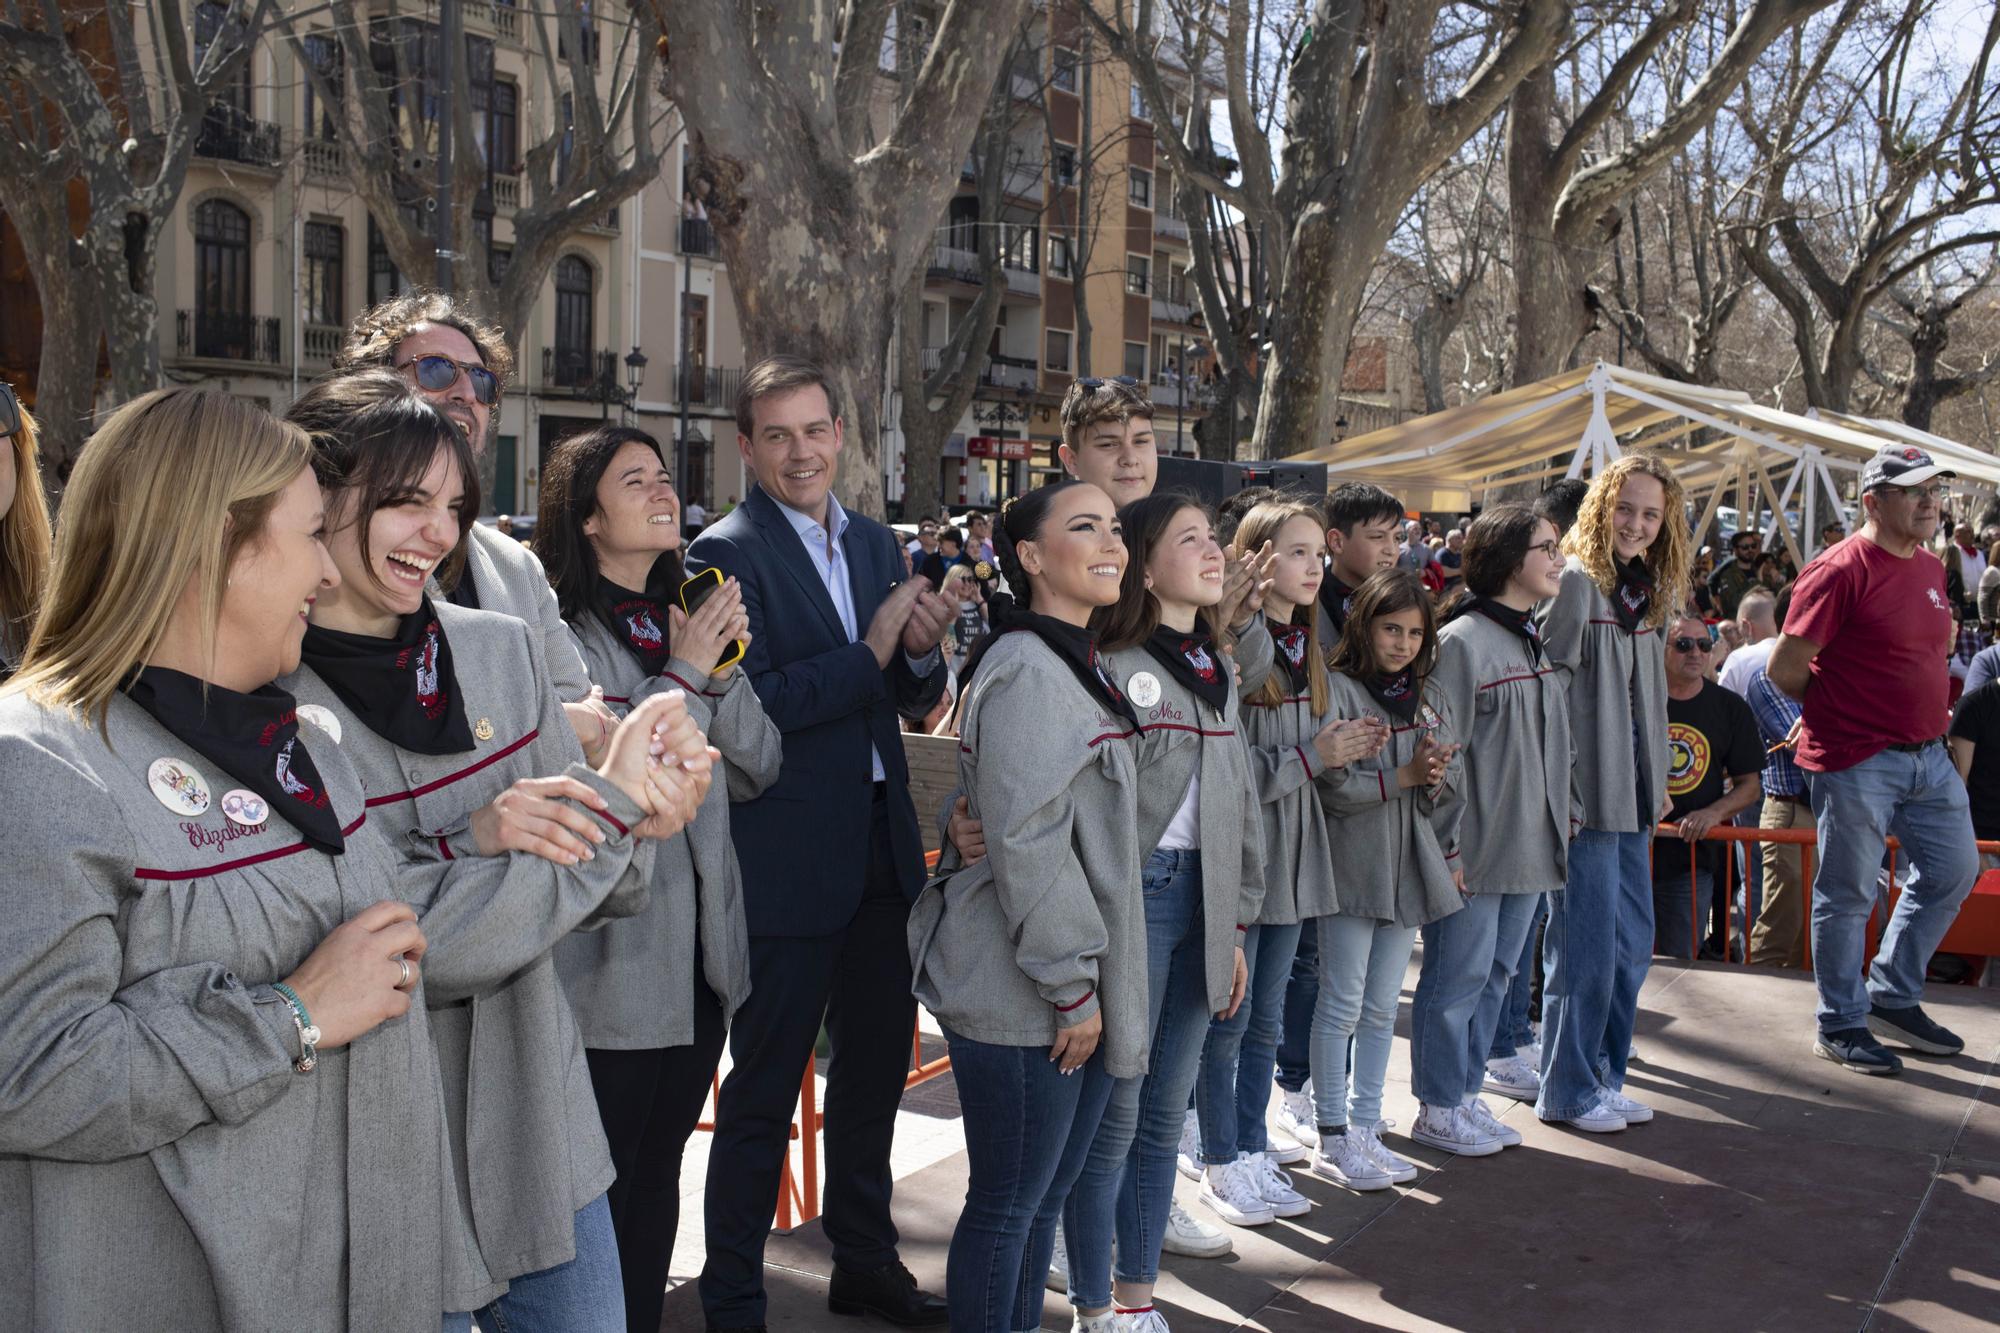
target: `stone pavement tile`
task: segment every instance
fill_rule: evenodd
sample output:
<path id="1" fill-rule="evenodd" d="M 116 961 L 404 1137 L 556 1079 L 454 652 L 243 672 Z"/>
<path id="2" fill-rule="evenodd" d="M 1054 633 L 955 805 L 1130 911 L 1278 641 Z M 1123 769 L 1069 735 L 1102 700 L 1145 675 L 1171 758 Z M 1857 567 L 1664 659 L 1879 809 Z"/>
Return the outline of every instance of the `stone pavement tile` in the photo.
<path id="1" fill-rule="evenodd" d="M 1949 1170 L 1939 1176 L 1866 1328 L 1872 1330 L 1924 1330 L 1928 1333 L 1993 1328 L 2000 1323 L 2000 1228 L 2000 1176 L 1981 1170 Z"/>

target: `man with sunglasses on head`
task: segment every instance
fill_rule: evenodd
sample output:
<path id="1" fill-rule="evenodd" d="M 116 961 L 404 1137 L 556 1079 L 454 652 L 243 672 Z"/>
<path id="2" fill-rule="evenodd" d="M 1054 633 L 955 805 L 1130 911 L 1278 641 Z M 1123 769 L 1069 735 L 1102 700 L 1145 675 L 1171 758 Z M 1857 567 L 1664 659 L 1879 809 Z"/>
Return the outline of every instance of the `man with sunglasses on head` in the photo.
<path id="1" fill-rule="evenodd" d="M 1707 677 L 1708 662 L 1716 644 L 1700 616 L 1686 613 L 1666 625 L 1666 675 L 1668 702 L 1668 792 L 1673 804 L 1664 822 L 1677 828 L 1678 838 L 1656 837 L 1652 860 L 1656 955 L 1695 958 L 1699 947 L 1694 933 L 1706 927 L 1720 881 L 1725 844 L 1701 841 L 1708 831 L 1759 804 L 1763 755 L 1755 718 L 1742 698 Z M 1710 943 L 1720 957 L 1721 932 L 1709 930 Z"/>
<path id="2" fill-rule="evenodd" d="M 499 328 L 461 308 L 450 295 L 420 289 L 389 299 L 362 313 L 353 323 L 334 362 L 336 371 L 377 366 L 395 369 L 463 429 L 475 456 L 483 460 L 491 444 L 494 420 L 513 360 Z M 587 756 L 596 763 L 618 722 L 592 684 L 541 564 L 527 546 L 483 523 L 472 525 L 465 548 L 463 569 L 446 593 L 455 604 L 514 616 L 540 629 L 552 683 Z"/>
<path id="3" fill-rule="evenodd" d="M 1795 584 L 1782 635 L 1767 667 L 1769 681 L 1803 704 L 1795 758 L 1810 775 L 1810 798 L 1820 837 L 1812 893 L 1812 953 L 1819 998 L 1816 1054 L 1860 1073 L 1895 1074 L 1902 1062 L 1877 1039 L 1887 1039 L 1929 1055 L 1956 1056 L 1963 1042 L 1920 1009 L 1926 966 L 1975 881 L 1978 860 L 1967 795 L 1943 740 L 1948 720 L 1948 665 L 1956 632 L 1941 562 L 1927 547 L 1939 524 L 1942 479 L 1954 476 L 1920 448 L 1895 443 L 1880 450 L 1862 471 L 1864 522 L 1855 534 L 1814 558 Z M 1893 829 L 1918 876 L 1898 898 L 1863 986 L 1864 941 L 1887 836 Z"/>

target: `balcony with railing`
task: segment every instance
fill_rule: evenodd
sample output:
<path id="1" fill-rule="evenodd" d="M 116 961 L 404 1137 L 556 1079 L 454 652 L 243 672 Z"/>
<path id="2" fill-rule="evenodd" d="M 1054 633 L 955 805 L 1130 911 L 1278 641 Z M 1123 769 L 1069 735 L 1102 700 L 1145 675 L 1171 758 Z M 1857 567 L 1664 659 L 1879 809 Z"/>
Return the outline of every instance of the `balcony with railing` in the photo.
<path id="1" fill-rule="evenodd" d="M 1187 243 L 1190 238 L 1189 224 L 1184 220 L 1164 212 L 1156 210 L 1154 214 L 1153 228 L 1156 235 L 1165 237 Z"/>
<path id="2" fill-rule="evenodd" d="M 1041 293 L 1040 273 L 1031 267 L 1019 266 L 1012 260 L 1003 261 L 1003 271 L 1009 296 L 1023 297 L 1033 300 L 1039 300 Z"/>
<path id="3" fill-rule="evenodd" d="M 521 205 L 521 176 L 517 174 L 494 172 L 488 176 L 489 190 L 493 204 L 497 207 L 515 209 Z"/>
<path id="4" fill-rule="evenodd" d="M 280 327 L 277 318 L 179 309 L 176 321 L 176 347 L 179 356 L 275 365 L 280 362 Z"/>
<path id="5" fill-rule="evenodd" d="M 979 384 L 983 387 L 1014 391 L 1035 389 L 1038 384 L 1038 364 L 1033 357 L 1023 357 L 1000 354 L 990 354 L 979 376 Z"/>
<path id="6" fill-rule="evenodd" d="M 1163 370 L 1155 372 L 1151 379 L 1152 389 L 1151 397 L 1156 407 L 1206 408 L 1214 405 L 1216 394 L 1213 383 L 1188 375 Z"/>
<path id="7" fill-rule="evenodd" d="M 1189 325 L 1194 322 L 1196 311 L 1193 302 L 1188 299 L 1191 294 L 1184 289 L 1175 287 L 1165 287 L 1157 289 L 1151 300 L 1151 318 L 1156 322 Z"/>
<path id="8" fill-rule="evenodd" d="M 679 232 L 680 252 L 684 255 L 714 258 L 720 251 L 713 228 L 707 220 L 690 218 L 681 220 Z"/>
<path id="9" fill-rule="evenodd" d="M 615 370 L 609 367 L 614 359 L 610 352 L 594 353 L 588 349 L 562 346 L 544 346 L 542 380 L 545 387 L 564 389 L 588 388 L 610 374 L 615 384 Z"/>
<path id="10" fill-rule="evenodd" d="M 692 406 L 709 406 L 733 412 L 744 373 L 740 368 L 704 367 L 690 367 L 685 375 L 676 366 L 675 379 L 675 402 L 685 401 Z"/>
<path id="11" fill-rule="evenodd" d="M 945 245 L 935 245 L 927 269 L 927 278 L 934 281 L 943 280 L 978 285 L 983 284 L 983 264 L 976 251 Z"/>
<path id="12" fill-rule="evenodd" d="M 273 168 L 280 160 L 281 144 L 279 127 L 272 123 L 255 119 L 234 106 L 218 103 L 205 109 L 193 149 L 197 155 L 212 159 Z"/>
<path id="13" fill-rule="evenodd" d="M 305 173 L 309 178 L 324 179 L 337 179 L 347 176 L 343 145 L 338 142 L 315 138 L 307 138 L 302 143 L 302 156 Z"/>
<path id="14" fill-rule="evenodd" d="M 1011 198 L 1039 201 L 1043 198 L 1043 167 L 1040 160 L 1013 165 L 1007 170 L 1003 184 L 1003 193 Z"/>
<path id="15" fill-rule="evenodd" d="M 305 360 L 320 363 L 330 362 L 342 343 L 346 331 L 343 326 L 307 323 L 303 327 L 303 356 Z"/>
<path id="16" fill-rule="evenodd" d="M 488 29 L 506 40 L 519 41 L 519 9 L 512 4 L 496 3 L 491 0 L 465 0 L 462 12 L 469 27 Z"/>

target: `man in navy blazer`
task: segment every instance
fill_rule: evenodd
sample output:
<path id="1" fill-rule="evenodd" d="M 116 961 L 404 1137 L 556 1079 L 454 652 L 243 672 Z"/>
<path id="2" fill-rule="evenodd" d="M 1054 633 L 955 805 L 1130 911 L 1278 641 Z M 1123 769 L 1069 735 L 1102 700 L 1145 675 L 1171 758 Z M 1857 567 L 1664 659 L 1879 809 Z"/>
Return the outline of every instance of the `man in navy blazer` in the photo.
<path id="1" fill-rule="evenodd" d="M 730 812 L 748 922 L 752 990 L 730 1027 L 733 1066 L 719 1092 L 705 1206 L 707 1260 L 698 1284 L 708 1324 L 714 1331 L 765 1326 L 762 1262 L 800 1081 L 823 1018 L 832 1046 L 825 1099 L 824 1226 L 835 1256 L 828 1306 L 839 1313 L 875 1312 L 905 1327 L 943 1326 L 945 1303 L 919 1289 L 898 1258 L 889 1158 L 915 1015 L 905 924 L 924 875 L 922 842 L 910 792 L 898 718 L 921 718 L 937 702 L 947 678 L 939 643 L 953 610 L 923 582 L 907 578 L 899 542 L 885 526 L 844 510 L 831 495 L 843 430 L 831 386 L 819 368 L 796 357 L 770 357 L 748 371 L 737 404 L 740 451 L 758 481 L 742 505 L 704 530 L 688 551 L 690 573 L 714 566 L 739 581 L 752 637 L 743 667 L 784 741 L 779 781 Z"/>

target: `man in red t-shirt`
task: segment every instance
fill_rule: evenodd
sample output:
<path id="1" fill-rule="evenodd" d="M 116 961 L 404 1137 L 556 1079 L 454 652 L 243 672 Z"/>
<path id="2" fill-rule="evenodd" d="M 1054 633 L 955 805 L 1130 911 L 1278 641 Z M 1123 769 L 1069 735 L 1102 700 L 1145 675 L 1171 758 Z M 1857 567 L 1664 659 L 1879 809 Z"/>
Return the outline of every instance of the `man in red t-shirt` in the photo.
<path id="1" fill-rule="evenodd" d="M 1955 1056 L 1963 1043 L 1920 1008 L 1926 966 L 1973 884 L 1978 861 L 1966 794 L 1942 738 L 1948 722 L 1948 660 L 1955 634 L 1942 563 L 1925 548 L 1939 523 L 1940 478 L 1953 476 L 1920 448 L 1898 444 L 1879 450 L 1862 473 L 1865 522 L 1853 537 L 1821 553 L 1799 577 L 1767 674 L 1772 683 L 1804 705 L 1796 761 L 1807 772 L 1819 839 L 1813 891 L 1813 959 L 1819 999 L 1816 1053 L 1858 1072 L 1893 1075 L 1902 1063 L 1876 1039 L 1886 1038 L 1927 1054 Z M 1893 829 L 1918 875 L 1898 901 L 1863 986 L 1865 928 L 1876 894 L 1885 838 Z"/>

